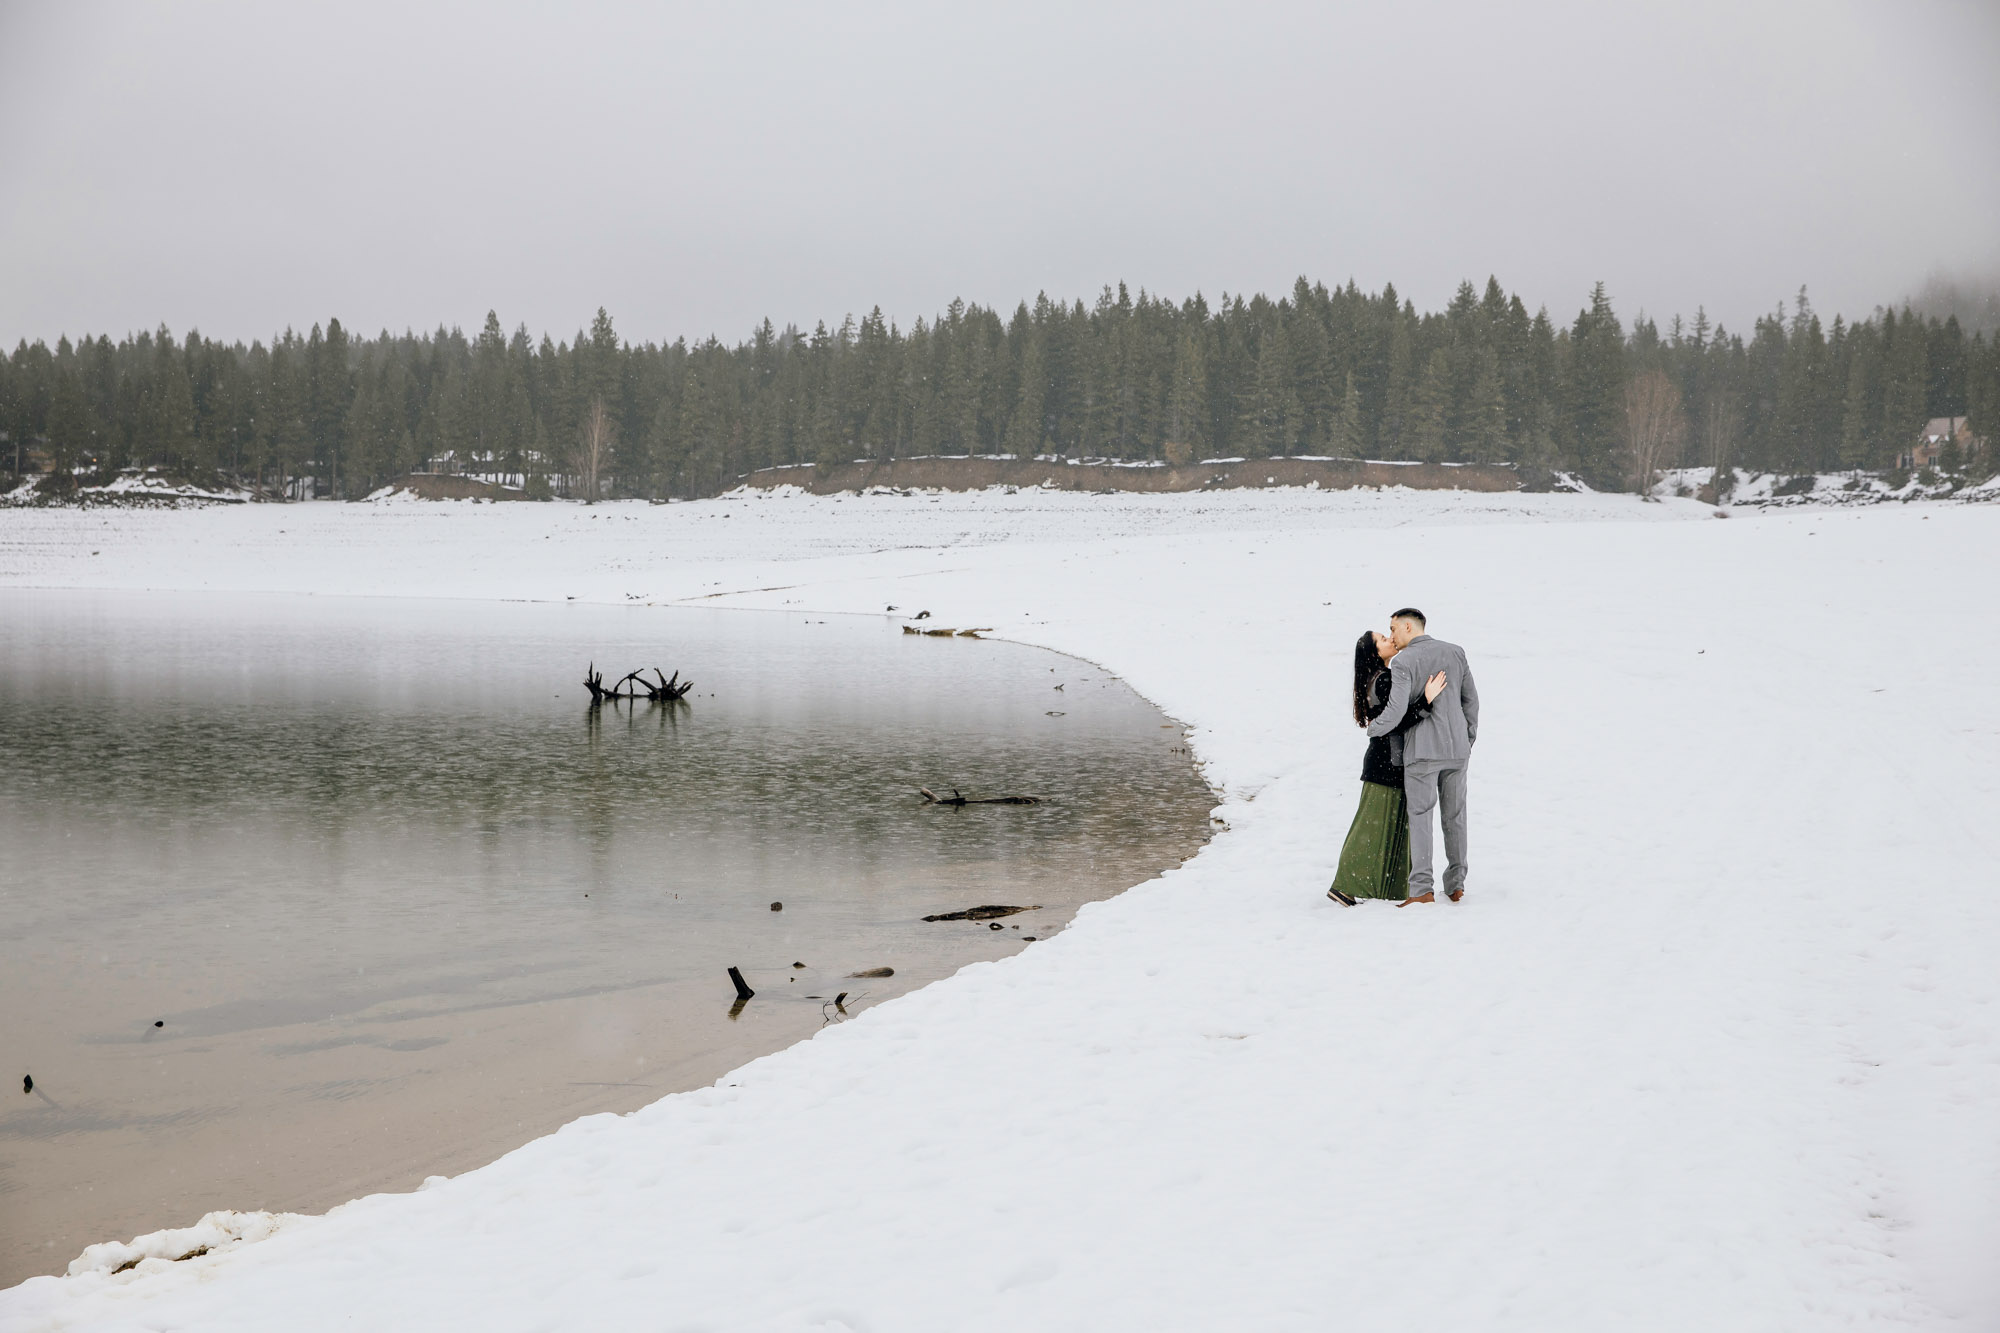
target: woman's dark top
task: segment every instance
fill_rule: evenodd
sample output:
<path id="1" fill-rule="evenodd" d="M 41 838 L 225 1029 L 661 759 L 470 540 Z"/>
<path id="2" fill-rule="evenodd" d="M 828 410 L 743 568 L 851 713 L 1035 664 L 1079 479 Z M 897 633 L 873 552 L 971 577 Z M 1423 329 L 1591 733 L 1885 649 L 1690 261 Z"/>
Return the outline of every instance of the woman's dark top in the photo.
<path id="1" fill-rule="evenodd" d="M 1402 721 L 1386 736 L 1370 738 L 1366 749 L 1361 777 L 1363 781 L 1401 789 L 1404 778 L 1404 767 L 1392 760 L 1391 737 L 1405 732 L 1430 712 L 1431 705 L 1425 698 L 1422 690 L 1418 688 L 1413 694 Z M 1371 701 L 1368 712 L 1371 720 L 1379 716 L 1389 699 L 1392 687 L 1391 672 L 1385 668 L 1376 674 L 1370 689 Z"/>

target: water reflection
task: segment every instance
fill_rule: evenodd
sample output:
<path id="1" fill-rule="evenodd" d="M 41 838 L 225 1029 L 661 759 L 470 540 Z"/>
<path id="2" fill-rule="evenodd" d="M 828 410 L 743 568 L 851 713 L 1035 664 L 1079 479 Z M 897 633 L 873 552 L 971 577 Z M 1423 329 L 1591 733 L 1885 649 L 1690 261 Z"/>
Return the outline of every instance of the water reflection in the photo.
<path id="1" fill-rule="evenodd" d="M 314 1207 L 476 1164 L 583 1111 L 628 1108 L 707 1079 L 861 1008 L 1060 928 L 1080 903 L 1152 877 L 1206 837 L 1209 798 L 1159 713 L 1094 667 L 1002 643 L 900 636 L 893 624 L 705 611 L 310 599 L 5 592 L 0 604 L 0 1008 L 19 1015 L 8 1045 L 50 1095 L 0 1110 L 0 1228 L 53 1239 L 48 1255 L 1 1243 L 0 1282 L 64 1261 L 88 1241 L 191 1220 L 209 1207 Z M 587 702 L 577 662 L 667 662 L 704 685 L 688 700 Z M 924 918 L 984 903 L 1038 903 L 1021 932 Z M 921 789 L 1048 795 L 1043 806 L 923 807 Z M 742 967 L 757 997 L 730 1005 L 729 965 Z M 892 965 L 856 995 L 843 978 Z"/>
<path id="2" fill-rule="evenodd" d="M 662 735 L 678 733 L 681 715 L 692 708 L 685 699 L 670 700 L 617 698 L 608 700 L 592 699 L 583 706 L 587 733 L 594 745 L 601 737 L 604 714 L 607 708 L 624 722 L 628 733 L 636 731 L 643 716 L 646 720 L 656 722 L 657 728 Z"/>

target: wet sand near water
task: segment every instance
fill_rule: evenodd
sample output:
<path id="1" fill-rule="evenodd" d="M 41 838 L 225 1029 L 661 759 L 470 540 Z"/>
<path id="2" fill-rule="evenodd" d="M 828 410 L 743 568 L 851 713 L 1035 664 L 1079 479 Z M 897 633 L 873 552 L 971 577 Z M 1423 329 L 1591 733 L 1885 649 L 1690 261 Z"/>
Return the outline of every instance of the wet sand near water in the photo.
<path id="1" fill-rule="evenodd" d="M 584 1114 L 632 1111 L 670 1093 L 704 1086 L 758 1055 L 781 1049 L 843 1018 L 828 1005 L 842 991 L 851 1015 L 947 975 L 965 963 L 1017 953 L 1023 934 L 1053 935 L 1078 903 L 1010 917 L 1022 929 L 991 932 L 985 922 L 932 923 L 932 940 L 872 951 L 853 941 L 799 951 L 825 960 L 795 971 L 788 960 L 743 965 L 757 995 L 731 1020 L 731 986 L 725 975 L 517 1004 L 406 1017 L 390 1013 L 199 1040 L 148 1028 L 132 1046 L 96 1045 L 82 1067 L 66 1067 L 55 1099 L 45 1082 L 5 1114 L 11 1165 L 0 1211 L 11 1215 L 9 1256 L 0 1260 L 0 1283 L 60 1269 L 89 1243 L 192 1222 L 214 1208 L 317 1213 L 367 1193 L 415 1189 L 428 1175 L 453 1175 L 479 1166 Z M 8 1044 L 31 1069 L 62 1066 L 55 1046 L 25 1034 Z M 142 996 L 121 989 L 98 992 L 109 1008 L 142 1012 Z M 846 979 L 847 972 L 894 965 L 892 978 Z M 1106 881 L 1097 897 L 1129 886 Z M 64 1151 L 87 1138 L 88 1153 Z M 19 1231 L 32 1209 L 34 1233 Z M 264 1081 L 275 1067 L 287 1082 Z"/>

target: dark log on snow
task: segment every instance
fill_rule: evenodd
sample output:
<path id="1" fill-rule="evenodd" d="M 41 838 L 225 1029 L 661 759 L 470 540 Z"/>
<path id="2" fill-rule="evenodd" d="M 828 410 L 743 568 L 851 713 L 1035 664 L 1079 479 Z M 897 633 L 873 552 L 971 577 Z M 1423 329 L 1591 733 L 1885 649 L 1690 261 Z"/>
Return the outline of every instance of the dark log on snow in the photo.
<path id="1" fill-rule="evenodd" d="M 940 797 L 927 788 L 919 788 L 924 804 L 936 804 L 942 806 L 962 806 L 974 804 L 1031 805 L 1041 804 L 1044 798 L 1030 795 L 1017 795 L 983 798 L 966 798 L 955 788 L 950 797 Z"/>

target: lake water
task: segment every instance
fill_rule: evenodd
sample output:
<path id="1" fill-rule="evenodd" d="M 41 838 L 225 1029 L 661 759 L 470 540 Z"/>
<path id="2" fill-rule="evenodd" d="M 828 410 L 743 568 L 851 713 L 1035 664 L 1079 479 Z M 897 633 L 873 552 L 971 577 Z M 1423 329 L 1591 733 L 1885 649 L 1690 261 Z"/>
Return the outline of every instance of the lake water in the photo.
<path id="1" fill-rule="evenodd" d="M 1078 660 L 1005 643 L 904 635 L 895 621 L 722 611 L 314 598 L 0 591 L 0 1007 L 8 1084 L 0 1108 L 0 1285 L 63 1266 L 87 1243 L 190 1222 L 214 1207 L 307 1210 L 473 1167 L 584 1112 L 632 1109 L 784 1046 L 848 1014 L 1061 929 L 1077 908 L 1173 867 L 1206 840 L 1213 797 L 1192 769 L 1181 731 L 1122 683 Z M 611 676 L 654 665 L 697 682 L 684 705 L 589 705 L 580 678 L 592 659 Z M 1037 806 L 924 807 L 918 787 L 1047 797 Z M 1036 907 L 993 923 L 920 919 L 987 903 Z M 758 995 L 734 1007 L 728 966 L 740 966 Z"/>

